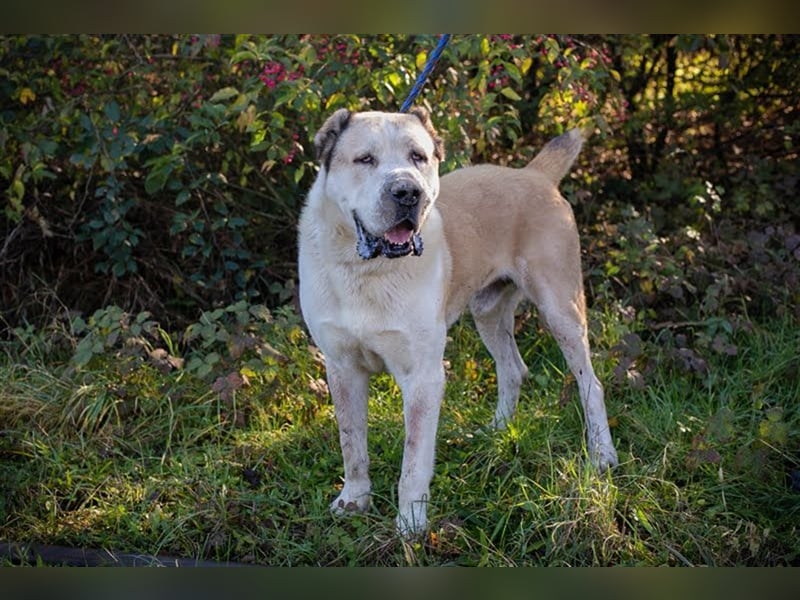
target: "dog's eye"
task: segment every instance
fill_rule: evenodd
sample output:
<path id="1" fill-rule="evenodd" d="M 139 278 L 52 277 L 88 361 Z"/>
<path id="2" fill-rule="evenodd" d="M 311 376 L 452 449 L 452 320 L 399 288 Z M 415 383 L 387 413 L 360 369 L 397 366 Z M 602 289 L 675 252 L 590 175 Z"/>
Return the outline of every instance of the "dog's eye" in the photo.
<path id="1" fill-rule="evenodd" d="M 416 151 L 412 151 L 410 155 L 410 159 L 416 164 L 423 163 L 427 163 L 427 157 L 421 153 Z"/>
<path id="2" fill-rule="evenodd" d="M 369 165 L 371 166 L 376 164 L 376 160 L 374 156 L 370 154 L 365 154 L 355 158 L 354 162 L 360 164 Z"/>

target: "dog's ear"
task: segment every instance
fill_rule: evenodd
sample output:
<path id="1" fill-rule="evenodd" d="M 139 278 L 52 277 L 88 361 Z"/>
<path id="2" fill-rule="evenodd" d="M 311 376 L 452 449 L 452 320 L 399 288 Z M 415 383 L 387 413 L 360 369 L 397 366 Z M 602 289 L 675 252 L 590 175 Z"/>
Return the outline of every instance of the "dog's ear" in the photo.
<path id="1" fill-rule="evenodd" d="M 316 134 L 314 140 L 317 160 L 324 166 L 326 170 L 329 168 L 334 149 L 340 135 L 348 125 L 352 114 L 348 109 L 339 109 L 330 116 Z"/>
<path id="2" fill-rule="evenodd" d="M 418 106 L 411 109 L 409 112 L 418 118 L 430 135 L 434 142 L 435 149 L 434 153 L 437 159 L 441 162 L 444 158 L 444 146 L 442 138 L 438 136 L 430 117 L 428 110 L 423 107 Z"/>

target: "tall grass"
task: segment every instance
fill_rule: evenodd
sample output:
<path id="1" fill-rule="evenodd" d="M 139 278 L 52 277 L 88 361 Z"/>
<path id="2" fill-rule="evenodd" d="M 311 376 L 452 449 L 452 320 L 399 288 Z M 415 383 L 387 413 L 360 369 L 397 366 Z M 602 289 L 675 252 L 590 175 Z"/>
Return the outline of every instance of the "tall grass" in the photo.
<path id="1" fill-rule="evenodd" d="M 521 351 L 531 371 L 514 424 L 502 433 L 486 431 L 496 399 L 493 365 L 467 322 L 454 327 L 447 353 L 448 387 L 439 429 L 436 473 L 432 485 L 431 532 L 422 539 L 407 543 L 395 536 L 393 520 L 403 436 L 400 393 L 388 375 L 373 379 L 370 409 L 370 443 L 374 497 L 369 514 L 345 519 L 331 517 L 327 507 L 341 483 L 341 460 L 332 408 L 314 381 L 323 374 L 302 336 L 286 336 L 276 348 L 289 359 L 272 381 L 256 379 L 225 397 L 206 382 L 180 371 L 165 374 L 147 364 L 99 360 L 86 369 L 7 356 L 0 364 L 0 539 L 274 565 L 772 565 L 800 563 L 799 414 L 800 331 L 793 321 L 774 321 L 736 334 L 737 355 L 710 354 L 707 374 L 681 370 L 657 337 L 644 343 L 643 361 L 652 365 L 635 386 L 615 378 L 617 329 L 600 315 L 594 340 L 597 368 L 606 382 L 609 417 L 622 464 L 610 474 L 597 474 L 587 463 L 579 403 L 556 345 L 529 321 L 519 335 Z"/>

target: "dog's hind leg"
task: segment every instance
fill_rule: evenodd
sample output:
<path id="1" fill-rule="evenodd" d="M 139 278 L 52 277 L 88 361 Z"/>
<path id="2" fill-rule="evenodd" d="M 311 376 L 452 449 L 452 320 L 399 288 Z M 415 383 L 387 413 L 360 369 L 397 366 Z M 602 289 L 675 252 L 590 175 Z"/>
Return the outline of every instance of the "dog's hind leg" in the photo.
<path id="1" fill-rule="evenodd" d="M 528 370 L 519 353 L 514 336 L 514 311 L 523 295 L 511 280 L 498 280 L 478 292 L 471 300 L 470 307 L 477 329 L 485 345 L 492 356 L 496 365 L 498 392 L 498 402 L 491 426 L 502 430 L 513 417 L 517 407 L 521 384 L 527 375 Z"/>
<path id="2" fill-rule="evenodd" d="M 580 276 L 570 278 L 566 276 L 567 270 L 551 271 L 560 275 L 548 278 L 525 276 L 524 281 L 525 291 L 537 306 L 541 317 L 556 340 L 577 383 L 586 423 L 588 453 L 594 465 L 603 470 L 616 465 L 618 460 L 610 433 L 602 387 L 595 373 L 591 362 L 585 311 L 585 300 Z"/>
<path id="3" fill-rule="evenodd" d="M 330 506 L 332 512 L 339 514 L 365 511 L 369 508 L 371 487 L 369 476 L 369 460 L 367 448 L 367 416 L 369 375 L 366 371 L 356 368 L 345 368 L 329 360 L 326 366 L 328 383 L 338 423 L 340 440 L 344 466 L 344 485 L 339 495 Z"/>

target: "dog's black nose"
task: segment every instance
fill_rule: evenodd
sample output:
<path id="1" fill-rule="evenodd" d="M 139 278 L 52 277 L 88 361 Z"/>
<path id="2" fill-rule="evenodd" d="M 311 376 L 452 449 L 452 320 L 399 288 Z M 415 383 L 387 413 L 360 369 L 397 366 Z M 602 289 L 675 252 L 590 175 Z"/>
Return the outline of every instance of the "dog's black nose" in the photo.
<path id="1" fill-rule="evenodd" d="M 396 181 L 391 186 L 389 191 L 394 201 L 403 206 L 412 207 L 418 204 L 422 191 L 415 183 L 408 181 Z"/>

